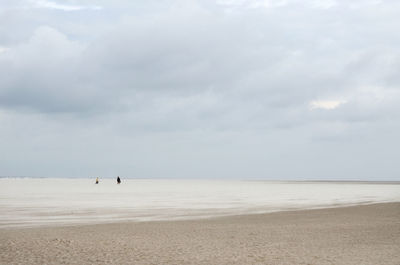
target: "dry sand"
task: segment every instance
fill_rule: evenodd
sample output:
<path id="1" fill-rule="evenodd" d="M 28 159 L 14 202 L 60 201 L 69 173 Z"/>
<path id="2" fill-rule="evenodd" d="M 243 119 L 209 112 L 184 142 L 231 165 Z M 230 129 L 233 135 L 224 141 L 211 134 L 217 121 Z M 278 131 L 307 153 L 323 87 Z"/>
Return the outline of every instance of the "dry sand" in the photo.
<path id="1" fill-rule="evenodd" d="M 249 215 L 219 218 L 207 220 L 134 223 L 123 223 L 61 227 L 0 229 L 0 264 L 7 264 L 319 264 L 400 264 L 400 202 L 329 209 L 295 211 L 256 215 Z"/>

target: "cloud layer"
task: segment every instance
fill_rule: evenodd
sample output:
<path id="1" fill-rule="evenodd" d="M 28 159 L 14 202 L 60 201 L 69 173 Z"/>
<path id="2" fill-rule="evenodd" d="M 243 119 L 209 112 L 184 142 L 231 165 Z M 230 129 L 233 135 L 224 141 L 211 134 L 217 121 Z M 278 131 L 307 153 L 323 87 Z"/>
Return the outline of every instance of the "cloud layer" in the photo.
<path id="1" fill-rule="evenodd" d="M 1 145 L 6 152 L 1 157 L 0 175 L 33 175 L 82 176 L 94 174 L 126 174 L 131 176 L 162 177 L 305 178 L 398 178 L 398 170 L 393 161 L 400 147 L 395 135 L 399 132 L 400 41 L 398 34 L 400 4 L 395 1 L 257 1 L 150 1 L 145 4 L 135 4 L 128 1 L 11 1 L 4 4 L 0 12 L 0 94 Z M 364 167 L 372 162 L 382 166 L 373 170 Z M 40 131 L 31 136 L 29 130 Z"/>

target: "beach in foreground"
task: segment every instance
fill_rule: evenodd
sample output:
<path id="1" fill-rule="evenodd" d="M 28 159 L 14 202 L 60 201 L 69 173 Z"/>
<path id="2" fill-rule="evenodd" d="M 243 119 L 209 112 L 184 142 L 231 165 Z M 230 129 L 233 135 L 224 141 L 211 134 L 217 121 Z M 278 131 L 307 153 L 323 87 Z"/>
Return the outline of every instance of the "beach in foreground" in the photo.
<path id="1" fill-rule="evenodd" d="M 378 204 L 338 208 L 284 212 L 226 217 L 200 220 L 120 223 L 55 227 L 25 228 L 8 228 L 0 229 L 0 264 L 186 264 L 393 264 L 400 265 L 400 203 L 384 203 Z"/>

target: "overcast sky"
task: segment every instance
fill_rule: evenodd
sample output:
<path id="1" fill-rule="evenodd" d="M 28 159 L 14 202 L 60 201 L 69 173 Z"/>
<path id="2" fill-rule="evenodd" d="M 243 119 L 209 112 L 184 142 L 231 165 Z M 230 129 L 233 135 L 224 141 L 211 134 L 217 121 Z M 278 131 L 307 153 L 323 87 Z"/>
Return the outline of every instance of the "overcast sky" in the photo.
<path id="1" fill-rule="evenodd" d="M 141 178 L 190 178 L 400 180 L 400 0 L 229 0 L 136 1 L 126 0 L 1 0 L 0 5 L 0 176 L 86 177 L 91 176 L 110 177 L 119 176 Z"/>

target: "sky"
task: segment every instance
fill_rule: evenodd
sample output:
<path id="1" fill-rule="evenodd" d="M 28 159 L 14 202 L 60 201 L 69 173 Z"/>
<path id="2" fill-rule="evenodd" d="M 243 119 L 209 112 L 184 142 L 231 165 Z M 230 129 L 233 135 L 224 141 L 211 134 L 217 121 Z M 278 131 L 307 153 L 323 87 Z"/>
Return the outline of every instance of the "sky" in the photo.
<path id="1" fill-rule="evenodd" d="M 303 180 L 308 179 L 337 180 L 400 180 L 400 33 L 400 1 L 394 0 L 173 0 L 143 1 L 119 0 L 1 0 L 0 5 L 0 176 L 66 177 L 117 176 L 136 178 L 190 178 Z"/>

